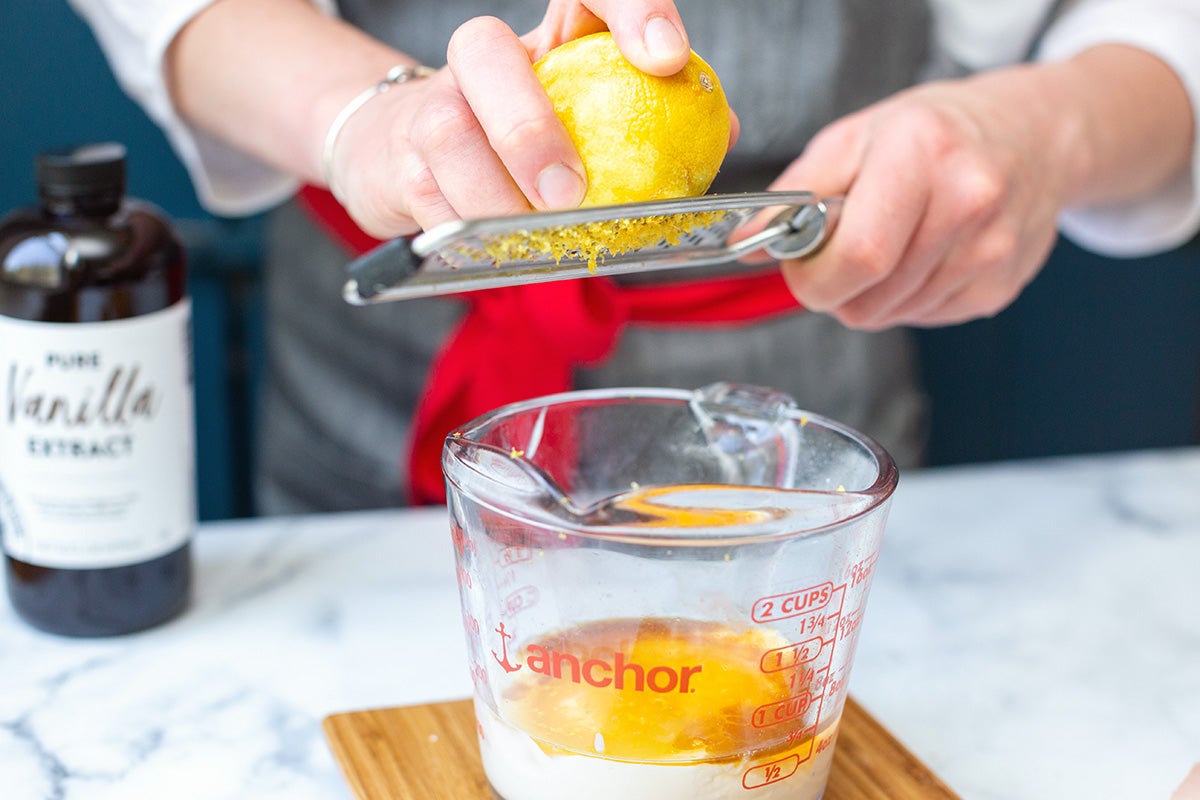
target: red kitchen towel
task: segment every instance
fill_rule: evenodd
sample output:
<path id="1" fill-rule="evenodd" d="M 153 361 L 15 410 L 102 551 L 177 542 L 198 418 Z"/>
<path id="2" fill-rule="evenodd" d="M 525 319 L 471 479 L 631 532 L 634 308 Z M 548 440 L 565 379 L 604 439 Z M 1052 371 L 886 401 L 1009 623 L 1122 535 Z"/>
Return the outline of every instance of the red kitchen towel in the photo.
<path id="1" fill-rule="evenodd" d="M 622 286 L 607 278 L 569 280 L 463 293 L 457 297 L 467 304 L 467 312 L 435 356 L 413 422 L 407 456 L 410 476 L 409 500 L 416 505 L 446 502 L 440 457 L 445 437 L 473 418 L 505 404 L 569 390 L 574 367 L 599 363 L 613 352 L 626 323 L 709 326 L 740 324 L 798 311 L 800 307 L 776 268 L 766 272 L 722 278 L 651 285 Z M 327 191 L 305 186 L 299 198 L 316 221 L 353 256 L 362 253 L 381 243 L 362 232 Z"/>

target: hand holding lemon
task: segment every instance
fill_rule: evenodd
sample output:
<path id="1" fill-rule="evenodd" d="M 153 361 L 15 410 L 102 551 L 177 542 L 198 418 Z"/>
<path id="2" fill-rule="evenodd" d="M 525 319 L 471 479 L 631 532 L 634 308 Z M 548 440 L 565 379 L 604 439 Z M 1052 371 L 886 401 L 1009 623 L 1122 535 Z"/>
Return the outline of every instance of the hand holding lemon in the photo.
<path id="1" fill-rule="evenodd" d="M 501 216 L 540 210 L 704 193 L 731 143 L 735 122 L 715 72 L 688 49 L 686 35 L 673 5 L 656 0 L 587 3 L 586 19 L 554 10 L 583 4 L 553 2 L 542 26 L 521 38 L 497 18 L 481 17 L 468 21 L 453 34 L 447 50 L 447 66 L 431 77 L 402 85 L 362 107 L 343 128 L 333 162 L 335 182 L 350 214 L 366 232 L 383 239 L 454 220 Z M 664 28 L 679 32 L 674 39 L 663 34 Z"/>

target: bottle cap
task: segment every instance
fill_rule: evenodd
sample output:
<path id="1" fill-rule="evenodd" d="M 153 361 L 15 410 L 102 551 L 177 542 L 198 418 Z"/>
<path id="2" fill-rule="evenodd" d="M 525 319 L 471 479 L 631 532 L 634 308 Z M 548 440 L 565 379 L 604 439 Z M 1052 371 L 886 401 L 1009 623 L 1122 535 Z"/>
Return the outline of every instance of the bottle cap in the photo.
<path id="1" fill-rule="evenodd" d="M 45 151 L 37 156 L 35 163 L 36 180 L 42 193 L 51 196 L 64 197 L 107 192 L 124 193 L 126 174 L 125 168 L 126 150 L 122 143 L 108 142 Z"/>

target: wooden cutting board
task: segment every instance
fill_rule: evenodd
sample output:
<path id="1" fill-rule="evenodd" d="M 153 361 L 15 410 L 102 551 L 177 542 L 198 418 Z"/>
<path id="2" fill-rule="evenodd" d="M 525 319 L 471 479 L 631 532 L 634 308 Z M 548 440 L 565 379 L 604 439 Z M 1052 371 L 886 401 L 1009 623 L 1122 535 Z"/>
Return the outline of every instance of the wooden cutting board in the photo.
<path id="1" fill-rule="evenodd" d="M 356 796 L 362 800 L 491 800 L 492 796 L 480 762 L 473 708 L 469 700 L 341 713 L 326 718 L 323 725 L 332 750 Z M 823 800 L 960 800 L 853 699 L 848 699 L 841 720 L 830 779 Z"/>

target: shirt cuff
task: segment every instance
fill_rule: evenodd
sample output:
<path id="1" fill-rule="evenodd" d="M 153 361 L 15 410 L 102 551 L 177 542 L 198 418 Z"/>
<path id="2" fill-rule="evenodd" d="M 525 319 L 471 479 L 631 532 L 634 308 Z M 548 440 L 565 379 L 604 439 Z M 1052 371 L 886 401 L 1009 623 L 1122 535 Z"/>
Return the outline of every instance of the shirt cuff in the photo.
<path id="1" fill-rule="evenodd" d="M 1077 5 L 1052 26 L 1037 53 L 1038 61 L 1064 60 L 1099 44 L 1122 44 L 1139 48 L 1161 59 L 1178 75 L 1190 98 L 1196 131 L 1200 132 L 1200 33 L 1200 9 L 1190 0 L 1145 4 L 1131 0 L 1104 0 Z M 1068 208 L 1061 213 L 1058 225 L 1063 234 L 1079 245 L 1100 254 L 1115 257 L 1138 257 L 1169 250 L 1188 242 L 1200 229 L 1200 133 L 1194 136 L 1191 164 L 1159 189 L 1133 200 L 1115 204 Z"/>

